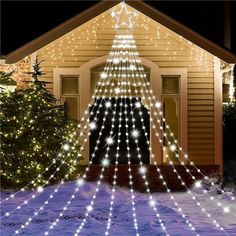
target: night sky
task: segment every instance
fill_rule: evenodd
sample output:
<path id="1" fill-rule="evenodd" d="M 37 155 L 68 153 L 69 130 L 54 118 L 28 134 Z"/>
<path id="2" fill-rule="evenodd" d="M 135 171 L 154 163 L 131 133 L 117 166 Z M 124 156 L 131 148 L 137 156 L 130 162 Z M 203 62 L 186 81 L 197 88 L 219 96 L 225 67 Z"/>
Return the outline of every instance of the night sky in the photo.
<path id="1" fill-rule="evenodd" d="M 98 1 L 68 1 L 1 1 L 1 55 L 5 55 L 46 32 L 61 23 L 93 5 Z M 221 1 L 170 1 L 166 0 L 164 1 L 146 1 L 146 2 L 197 32 L 208 38 L 216 43 L 223 45 L 224 39 L 224 3 Z M 231 24 L 232 34 L 231 43 L 232 41 L 231 49 L 236 55 L 236 36 L 233 29 L 236 29 L 236 16 L 232 13 L 236 12 L 236 2 L 231 2 Z"/>

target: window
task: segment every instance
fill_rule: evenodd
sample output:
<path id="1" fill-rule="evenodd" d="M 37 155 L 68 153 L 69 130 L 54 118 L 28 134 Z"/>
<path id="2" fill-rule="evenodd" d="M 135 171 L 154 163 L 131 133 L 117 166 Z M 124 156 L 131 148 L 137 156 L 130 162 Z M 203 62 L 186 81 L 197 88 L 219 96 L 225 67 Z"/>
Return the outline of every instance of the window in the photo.
<path id="1" fill-rule="evenodd" d="M 174 140 L 170 135 L 170 134 L 169 130 L 175 135 L 174 137 L 179 141 L 180 135 L 179 120 L 179 113 L 180 115 L 179 106 L 179 86 L 179 77 L 177 76 L 163 76 L 162 79 L 162 95 L 163 111 L 163 115 L 166 120 L 166 122 L 169 126 L 169 129 L 166 126 L 164 122 L 163 123 L 164 129 L 164 133 L 168 134 L 167 135 L 166 137 L 163 137 L 163 143 L 165 147 L 165 152 L 163 152 L 163 161 L 165 164 L 169 160 L 165 158 L 167 153 L 169 157 L 173 163 L 178 163 L 178 159 L 175 157 L 175 153 L 174 152 L 170 150 L 170 148 L 167 144 L 168 140 L 169 141 L 173 144 Z"/>
<path id="2" fill-rule="evenodd" d="M 66 108 L 66 112 L 68 116 L 72 119 L 77 120 L 79 119 L 79 80 L 78 76 L 61 76 L 61 98 L 62 100 L 65 104 Z"/>

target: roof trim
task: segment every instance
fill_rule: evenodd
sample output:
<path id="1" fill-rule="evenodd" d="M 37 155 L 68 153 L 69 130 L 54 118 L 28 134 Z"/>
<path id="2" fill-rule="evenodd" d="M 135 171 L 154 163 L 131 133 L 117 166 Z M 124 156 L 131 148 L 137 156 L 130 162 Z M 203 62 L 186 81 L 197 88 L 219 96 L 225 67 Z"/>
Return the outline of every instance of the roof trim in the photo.
<path id="1" fill-rule="evenodd" d="M 113 7 L 122 1 L 118 0 L 115 0 L 113 1 L 103 1 L 98 3 L 79 14 L 68 20 L 44 34 L 39 37 L 8 54 L 5 58 L 7 64 L 15 63 L 25 57 L 29 55 L 62 36 L 67 33 L 76 28 Z M 216 56 L 228 63 L 236 63 L 236 55 L 223 48 L 190 29 L 168 16 L 157 10 L 145 3 L 139 0 L 134 1 L 132 0 L 126 0 L 126 3 L 150 18 L 159 23 L 190 41 L 203 49 Z"/>

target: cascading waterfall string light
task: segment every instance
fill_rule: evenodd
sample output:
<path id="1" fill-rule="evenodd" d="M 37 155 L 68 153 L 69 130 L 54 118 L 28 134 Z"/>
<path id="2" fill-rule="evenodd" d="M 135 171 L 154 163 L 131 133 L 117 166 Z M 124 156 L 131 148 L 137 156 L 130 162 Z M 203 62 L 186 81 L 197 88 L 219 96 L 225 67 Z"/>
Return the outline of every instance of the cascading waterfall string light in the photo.
<path id="1" fill-rule="evenodd" d="M 183 167 L 184 165 L 184 167 L 186 171 L 191 177 L 192 179 L 196 180 L 196 178 L 186 166 L 184 162 L 180 160 L 179 156 L 176 149 L 178 149 L 175 146 L 176 142 L 174 142 L 174 144 L 170 142 L 167 135 L 164 135 L 168 145 L 175 154 L 176 160 L 177 158 L 180 162 Z M 210 195 L 205 189 L 204 192 L 209 198 L 211 200 L 215 202 L 217 207 L 220 207 L 223 212 L 224 213 L 228 213 L 234 216 L 236 216 L 233 212 L 231 212 L 229 207 L 227 206 L 223 206 L 221 202 L 217 201 L 215 197 Z M 157 116 L 156 117 L 158 121 L 157 123 L 161 131 L 162 129 L 163 132 L 164 128 L 160 123 Z M 154 115 L 156 115 L 155 111 L 154 110 Z M 153 107 L 151 103 L 150 106 L 151 107 Z M 165 125 L 168 127 L 168 124 Z M 158 134 L 157 130 L 156 133 L 157 134 Z M 233 200 L 235 200 L 231 198 L 233 197 L 230 198 Z M 180 148 L 179 150 L 181 150 Z M 163 119 L 163 116 L 162 117 Z M 192 166 L 192 163 L 191 164 Z"/>
<path id="2" fill-rule="evenodd" d="M 153 113 L 156 117 L 157 121 L 158 119 L 157 115 L 153 107 L 154 107 L 158 108 L 160 116 L 164 121 L 166 125 L 166 127 L 172 135 L 173 138 L 173 135 L 170 130 L 169 127 L 169 126 L 166 122 L 162 112 L 160 110 L 160 103 L 156 102 L 154 103 L 159 105 L 153 106 L 151 99 L 152 93 L 150 94 L 143 95 L 144 100 L 147 97 L 149 101 L 150 105 L 150 108 L 153 109 Z M 176 158 L 180 161 L 181 165 L 183 165 L 186 170 L 187 173 L 191 175 L 192 179 L 196 180 L 196 178 L 195 176 L 191 174 L 190 170 L 185 166 L 185 163 L 180 160 L 178 153 L 176 153 L 177 150 L 174 148 L 176 143 L 175 141 L 173 145 L 169 140 L 167 135 L 164 135 L 170 148 L 173 148 L 173 152 L 175 152 L 175 154 Z M 229 213 L 234 216 L 236 216 L 236 214 L 235 214 L 231 212 L 229 207 L 227 206 L 223 206 L 221 202 L 215 200 L 215 197 L 211 196 L 206 190 L 204 192 L 211 200 L 216 202 L 217 207 L 220 207 L 224 214 L 225 213 Z M 140 82 L 138 83 L 144 87 L 144 91 L 148 92 L 149 90 L 151 93 L 150 89 L 146 88 L 147 81 L 138 81 Z M 140 69 L 141 73 L 143 73 L 143 75 L 139 77 L 144 79 L 142 80 L 145 80 L 146 77 L 142 69 Z M 157 122 L 161 131 L 165 130 L 163 126 L 161 126 L 160 122 Z M 140 64 L 138 67 L 140 68 Z M 158 133 L 156 130 L 156 134 Z M 180 149 L 181 150 L 182 150 L 181 146 Z M 231 199 L 233 200 L 232 197 Z M 142 93 L 142 90 L 141 91 Z M 191 164 L 192 166 L 192 163 Z"/>
<path id="3" fill-rule="evenodd" d="M 140 78 L 141 78 L 145 81 L 141 81 L 140 84 L 145 87 L 146 85 L 145 91 L 149 93 L 148 98 L 148 100 L 150 100 L 150 106 L 153 108 L 157 108 L 161 117 L 163 121 L 166 125 L 166 128 L 173 138 L 174 138 L 173 135 L 174 135 L 171 131 L 168 124 L 166 122 L 165 118 L 163 117 L 163 113 L 160 108 L 161 108 L 161 104 L 156 98 L 153 94 L 152 90 L 148 87 L 146 87 L 150 85 L 148 81 L 147 80 L 145 72 L 144 74 L 144 69 L 141 63 L 141 60 L 135 60 L 136 62 L 136 64 L 139 69 L 138 71 L 140 71 Z M 179 145 L 177 140 L 175 138 L 175 144 L 178 148 L 180 152 L 184 155 L 185 159 L 191 162 L 191 164 L 197 171 L 199 173 L 206 179 L 210 182 L 212 186 L 214 186 L 223 193 L 230 197 L 231 200 L 236 200 L 235 197 L 232 196 L 223 190 L 213 182 L 208 178 L 210 177 L 205 176 L 197 166 L 193 162 L 189 160 L 188 154 L 184 152 L 183 148 Z M 154 110 L 154 115 L 157 116 L 157 114 Z M 136 55 L 138 55 L 137 53 L 136 51 Z M 153 101 L 152 103 L 151 101 L 152 99 Z M 160 124 L 160 122 L 157 123 Z"/>
<path id="4" fill-rule="evenodd" d="M 136 211 L 136 207 L 135 196 L 133 186 L 133 179 L 131 167 L 131 158 L 129 142 L 129 136 L 127 112 L 127 106 L 128 106 L 126 102 L 126 89 L 124 81 L 123 76 L 121 76 L 122 80 L 121 82 L 122 86 L 122 90 L 124 94 L 123 98 L 122 97 L 120 106 L 124 107 L 124 112 L 125 130 L 125 139 L 127 152 L 126 153 L 128 165 L 128 171 L 130 191 L 131 197 L 132 209 L 133 215 L 132 213 L 133 221 L 133 226 L 135 230 L 135 234 L 136 236 L 140 236 L 139 232 L 139 228 Z M 123 62 L 125 65 L 125 62 L 121 61 L 120 66 L 120 70 L 122 68 Z M 121 75 L 124 72 L 121 70 Z M 125 101 L 123 103 L 122 99 L 123 100 Z"/>
<path id="5" fill-rule="evenodd" d="M 139 160 L 139 171 L 142 177 L 146 188 L 146 192 L 148 193 L 149 197 L 149 205 L 153 210 L 154 211 L 162 230 L 165 234 L 166 236 L 170 236 L 169 235 L 167 232 L 166 227 L 163 221 L 159 212 L 158 211 L 156 206 L 157 204 L 153 197 L 149 188 L 149 184 L 146 177 L 146 169 L 143 165 L 143 163 L 141 157 L 140 148 L 138 144 L 139 143 L 138 138 L 138 133 L 131 132 L 133 133 L 131 134 L 134 139 L 135 145 L 136 143 L 136 148 L 137 156 Z M 125 83 L 130 87 L 125 90 L 128 91 L 129 91 L 129 96 L 131 112 L 129 113 L 131 114 L 132 128 L 133 131 L 137 131 L 136 129 L 134 115 L 133 117 L 132 101 L 132 97 L 130 85 L 130 82 Z M 125 112 L 126 118 L 125 116 L 126 122 L 126 131 L 127 141 L 126 139 L 127 145 L 129 142 L 129 130 L 127 112 L 127 107 L 126 96 L 125 98 Z M 150 143 L 147 139 L 147 144 L 149 148 Z M 140 110 L 139 115 L 142 113 Z M 138 101 L 138 99 L 136 96 L 136 100 Z M 129 150 L 128 146 L 127 149 L 128 150 Z M 130 162 L 130 158 L 128 161 Z M 132 177 L 131 180 L 129 181 L 132 181 Z"/>
<path id="6" fill-rule="evenodd" d="M 80 133 L 79 137 L 81 138 L 84 134 L 84 132 L 88 126 L 88 125 L 90 121 L 90 117 L 89 116 L 86 120 L 85 118 L 88 114 L 92 115 L 94 110 L 96 106 L 97 105 L 100 110 L 103 99 L 104 101 L 104 96 L 101 100 L 99 105 L 97 104 L 97 100 L 95 100 L 100 98 L 100 94 L 102 94 L 102 89 L 99 89 L 99 87 L 105 86 L 104 93 L 104 95 L 106 91 L 108 86 L 109 86 L 109 83 L 106 83 L 98 82 L 97 89 L 95 89 L 95 92 L 91 99 L 90 103 L 89 103 L 88 107 L 84 113 L 83 117 L 81 118 L 81 122 L 79 125 L 78 123 L 78 128 L 81 128 L 81 124 L 83 124 L 84 121 L 88 121 L 87 122 Z M 10 197 L 8 197 L 2 200 L 1 201 L 0 203 L 2 203 L 9 200 L 14 198 L 18 193 L 23 192 L 32 184 L 34 185 L 36 180 L 42 175 L 47 172 L 52 165 L 63 156 L 60 152 L 59 154 L 53 161 L 42 173 L 38 174 L 36 178 L 34 179 L 29 183 L 13 194 L 10 195 Z M 104 73 L 109 73 L 108 69 L 113 67 L 113 60 L 107 60 L 107 65 L 104 70 Z M 89 114 L 89 110 L 91 106 L 91 104 L 95 104 L 94 105 L 92 109 Z M 47 180 L 45 180 L 45 185 L 48 184 L 49 179 Z M 66 162 L 62 160 L 63 164 L 67 164 Z M 76 132 L 72 134 L 76 136 Z M 83 146 L 85 145 L 85 143 L 84 142 Z M 83 147 L 82 148 L 83 151 Z"/>
<path id="7" fill-rule="evenodd" d="M 66 210 L 67 210 L 69 205 L 70 205 L 72 201 L 75 197 L 76 192 L 80 191 L 79 190 L 77 187 L 74 192 L 63 208 L 63 209 L 59 214 L 59 215 L 56 220 L 52 223 L 48 230 L 44 233 L 44 235 L 48 235 L 50 231 L 51 230 L 57 225 L 60 220 L 60 219 L 64 214 Z M 89 170 L 90 166 L 91 165 L 93 160 L 95 157 L 95 153 L 98 149 L 97 145 L 101 142 L 100 141 L 101 136 L 99 136 L 99 138 L 96 143 L 95 149 L 94 150 L 94 154 L 93 152 L 92 157 L 87 168 L 86 167 L 86 171 L 83 176 L 83 179 L 80 179 L 78 180 L 79 184 L 86 178 L 86 175 Z M 110 93 L 108 102 L 105 104 L 111 104 L 111 99 L 113 91 L 114 90 L 110 89 Z M 105 118 L 106 118 L 108 113 L 107 112 L 110 107 L 110 105 L 108 106 L 104 106 L 106 107 L 105 114 Z M 101 127 L 102 129 L 105 127 L 105 123 L 106 119 L 103 119 L 103 123 Z M 99 110 L 98 110 L 94 119 L 96 122 L 97 118 L 98 113 L 99 115 Z M 101 99 L 101 104 L 105 99 L 103 94 L 103 99 Z M 111 81 L 114 80 L 113 76 Z M 103 130 L 99 131 L 102 132 L 102 131 Z M 99 108 L 101 107 L 100 105 Z"/>
<path id="8" fill-rule="evenodd" d="M 193 199 L 195 203 L 196 201 L 196 205 L 200 208 L 202 212 L 206 214 L 207 217 L 211 219 L 212 223 L 214 224 L 216 228 L 221 230 L 225 235 L 229 235 L 221 225 L 213 218 L 211 214 L 207 212 L 206 208 L 202 207 L 202 204 L 198 201 L 196 197 L 192 192 L 187 186 L 181 177 L 178 173 L 175 167 L 174 166 L 172 161 L 170 160 L 168 155 L 166 155 L 166 157 L 169 161 L 169 163 L 172 167 L 173 168 L 173 172 L 177 174 L 178 179 L 180 180 L 182 185 L 186 188 L 187 192 L 191 197 L 192 201 Z M 159 142 L 162 146 L 164 151 L 165 148 L 162 141 L 159 136 L 160 135 L 156 135 L 156 137 Z M 152 124 L 152 128 L 155 130 L 155 133 L 158 133 L 155 124 L 152 122 L 154 121 L 150 119 Z"/>
<path id="9" fill-rule="evenodd" d="M 205 208 L 202 207 L 200 202 L 197 202 L 197 206 L 199 206 L 204 213 L 210 218 L 211 218 L 212 221 L 216 227 L 216 228 L 220 228 L 220 230 L 222 230 L 227 236 L 227 232 L 224 229 L 224 228 L 220 226 L 218 222 L 214 219 L 212 219 L 211 215 L 207 212 Z M 187 187 L 186 185 L 179 174 L 178 173 L 178 178 L 181 178 L 182 184 L 183 185 L 185 186 L 188 191 L 188 192 L 191 196 L 193 200 L 196 200 L 196 198 L 192 193 Z M 159 136 L 157 136 L 159 141 L 163 147 L 164 149 L 163 143 Z M 176 169 L 174 168 L 173 163 L 169 160 L 171 165 L 174 169 L 175 174 L 176 173 Z M 141 93 L 142 93 L 144 100 L 146 97 L 143 93 L 141 88 Z M 145 76 L 135 76 L 139 79 L 140 77 L 142 78 L 144 77 L 145 79 Z M 157 128 L 156 127 L 155 125 L 154 122 L 152 128 Z M 147 136 L 147 132 L 145 130 L 145 136 Z M 151 99 L 148 99 L 150 103 L 151 103 Z M 155 129 L 156 134 L 157 132 L 157 130 Z M 139 84 L 142 85 L 142 83 Z M 152 107 L 151 104 L 150 107 Z"/>
<path id="10" fill-rule="evenodd" d="M 162 176 L 160 168 L 158 168 L 157 164 L 154 158 L 154 156 L 152 152 L 152 147 L 151 149 L 150 143 L 144 122 L 143 116 L 142 114 L 141 107 L 139 106 L 137 108 L 132 109 L 137 109 L 141 120 L 143 133 L 146 138 L 147 147 L 148 147 L 150 151 L 150 155 L 158 173 L 159 179 L 162 180 L 162 183 L 165 187 L 170 198 L 173 202 L 175 206 L 176 206 L 178 210 L 185 222 L 191 230 L 192 231 L 194 232 L 196 236 L 200 236 L 196 231 L 195 227 L 194 227 L 192 222 L 187 218 L 179 204 L 171 193 L 171 191 L 168 187 L 163 176 Z M 134 136 L 137 150 L 138 157 L 140 161 L 140 169 L 139 167 L 140 173 L 141 173 L 147 187 L 149 185 L 145 174 L 147 171 L 145 167 L 143 169 L 143 164 L 141 159 L 140 150 L 138 143 L 139 143 L 138 138 Z M 138 91 L 136 88 L 135 92 L 136 104 L 139 103 L 138 95 Z M 132 110 L 131 115 L 132 113 L 133 128 L 135 128 L 135 125 L 133 116 L 134 114 Z M 150 195 L 150 191 L 148 187 L 147 191 Z M 130 97 L 132 97 L 132 94 L 130 94 Z M 130 87 L 129 90 L 130 91 L 131 91 Z"/>
<path id="11" fill-rule="evenodd" d="M 137 218 L 136 211 L 136 207 L 134 191 L 133 186 L 133 179 L 131 167 L 131 158 L 129 142 L 129 136 L 128 123 L 127 112 L 126 95 L 124 96 L 125 104 L 124 102 L 125 112 L 124 110 L 125 118 L 125 124 L 126 134 L 125 132 L 126 138 L 127 156 L 128 164 L 128 168 L 129 182 L 131 197 L 132 208 L 133 214 L 132 213 L 133 218 L 133 222 L 134 228 L 136 232 L 136 236 L 139 236 L 139 230 Z"/>
<path id="12" fill-rule="evenodd" d="M 121 142 L 120 138 L 121 134 L 122 118 L 122 106 L 120 106 L 119 117 L 118 132 L 117 136 L 118 135 L 116 151 L 115 162 L 114 172 L 112 186 L 112 193 L 110 199 L 110 204 L 108 217 L 106 226 L 106 230 L 104 234 L 105 236 L 109 235 L 109 231 L 111 226 L 112 221 L 111 219 L 113 215 L 113 207 L 115 199 L 115 196 L 117 176 L 118 170 L 119 158 L 120 142 Z M 121 95 L 121 99 L 122 101 L 122 97 Z"/>
<path id="13" fill-rule="evenodd" d="M 85 216 L 74 234 L 74 236 L 78 236 L 80 234 L 84 227 L 87 221 L 87 218 L 89 215 L 93 210 L 93 206 L 94 206 L 97 194 L 99 192 L 99 188 L 101 184 L 102 178 L 103 180 L 103 175 L 106 167 L 108 167 L 110 163 L 109 160 L 109 156 L 110 146 L 114 144 L 114 131 L 113 131 L 115 126 L 114 124 L 115 120 L 117 105 L 118 98 L 116 95 L 116 102 L 114 106 L 112 121 L 111 127 L 110 130 L 109 138 L 106 138 L 106 151 L 104 159 L 102 161 L 102 168 L 99 177 L 99 181 L 98 179 L 96 189 L 91 201 L 90 201 L 89 205 L 86 206 L 86 211 Z M 94 150 L 95 152 L 98 148 L 97 144 L 101 143 L 99 139 Z M 104 130 L 106 128 L 102 126 L 102 130 Z"/>
<path id="14" fill-rule="evenodd" d="M 121 142 L 120 138 L 121 136 L 122 118 L 122 106 L 120 106 L 119 115 L 118 131 L 117 136 L 118 134 L 117 142 L 115 159 L 115 163 L 113 179 L 112 186 L 112 193 L 110 197 L 109 212 L 106 226 L 106 230 L 104 234 L 105 236 L 109 235 L 109 232 L 111 225 L 112 220 L 111 219 L 113 215 L 113 208 L 115 197 L 116 185 L 118 169 L 119 159 L 120 142 Z M 120 97 L 122 102 L 123 95 L 121 93 Z M 118 99 L 118 94 L 117 96 L 117 101 Z"/>
<path id="15" fill-rule="evenodd" d="M 201 211 L 205 213 L 207 216 L 207 217 L 211 219 L 213 223 L 216 227 L 216 228 L 222 230 L 227 236 L 228 234 L 224 229 L 224 228 L 220 226 L 220 225 L 216 220 L 212 218 L 210 213 L 208 213 L 204 207 L 202 207 L 201 203 L 200 203 L 192 192 L 187 186 L 179 174 L 177 174 L 177 171 L 172 162 L 167 155 L 166 157 L 169 161 L 169 163 L 172 167 L 173 169 L 173 173 L 176 173 L 178 178 L 181 182 L 181 186 L 182 185 L 186 188 L 187 192 L 196 203 L 197 206 L 201 208 Z M 154 163 L 155 164 L 157 168 L 157 172 L 160 174 L 160 179 L 163 181 L 164 181 L 164 177 L 161 174 L 161 172 L 160 167 L 159 169 L 156 162 L 153 157 Z M 195 229 L 189 221 L 190 220 L 186 220 L 186 224 L 187 222 L 190 228 L 191 226 L 192 230 L 196 230 Z M 159 142 L 163 147 L 163 149 L 165 148 L 163 145 L 163 143 L 159 136 L 156 136 Z M 155 124 L 152 121 L 152 128 L 157 132 Z M 182 214 L 182 208 L 178 208 L 178 209 Z M 167 186 L 166 182 L 163 182 L 163 184 L 165 186 Z M 183 216 L 184 219 L 185 217 L 185 215 L 181 215 Z M 143 125 L 144 129 L 146 129 L 145 126 L 144 127 Z M 144 131 L 145 133 L 148 131 Z M 154 156 L 152 155 L 151 155 L 152 157 Z M 169 192 L 168 189 L 167 192 Z M 147 137 L 146 134 L 145 136 Z M 175 205 L 177 205 L 176 203 Z"/>
<path id="16" fill-rule="evenodd" d="M 198 202 L 196 197 L 192 194 L 191 190 L 188 189 L 185 183 L 179 175 L 177 174 L 178 180 L 179 178 L 181 180 L 181 184 L 185 187 L 193 200 L 196 201 L 196 205 L 200 207 L 202 212 L 204 212 L 207 216 L 207 217 L 211 219 L 213 223 L 216 227 L 217 229 L 221 228 L 219 229 L 224 232 L 227 236 L 228 234 L 224 229 L 224 228 L 220 226 L 220 225 L 216 220 L 211 217 L 211 214 L 208 213 L 205 208 L 203 208 L 200 202 Z M 194 232 L 195 230 L 195 229 L 192 225 L 187 219 L 186 222 L 187 223 L 189 224 L 189 228 L 190 226 Z M 169 162 L 174 169 L 173 170 L 174 173 L 178 172 L 177 171 L 174 166 L 172 162 L 169 160 L 171 162 Z M 147 133 L 144 123 L 143 125 L 144 133 L 147 139 Z M 163 143 L 159 136 L 157 138 L 160 144 L 163 145 Z M 154 128 L 156 132 L 157 132 L 155 124 L 153 122 L 152 128 Z M 164 181 L 162 175 L 160 175 L 160 180 L 161 178 L 163 182 Z M 160 173 L 160 168 L 157 168 L 158 173 Z M 182 213 L 182 208 L 178 208 L 181 213 Z M 166 186 L 167 186 L 165 181 L 162 183 Z M 154 159 L 154 164 L 158 164 L 155 161 Z M 151 155 L 152 157 L 154 156 L 152 155 Z M 164 146 L 163 147 L 164 149 Z"/>

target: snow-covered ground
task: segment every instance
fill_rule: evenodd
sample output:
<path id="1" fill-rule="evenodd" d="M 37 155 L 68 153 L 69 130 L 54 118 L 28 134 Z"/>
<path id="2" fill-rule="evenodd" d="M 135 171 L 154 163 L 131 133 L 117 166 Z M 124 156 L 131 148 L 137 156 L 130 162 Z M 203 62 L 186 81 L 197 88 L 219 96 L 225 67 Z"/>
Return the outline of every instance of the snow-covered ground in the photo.
<path id="1" fill-rule="evenodd" d="M 219 222 L 221 226 L 225 228 L 225 233 L 216 228 L 210 219 L 200 209 L 187 193 L 173 193 L 175 199 L 179 204 L 186 216 L 191 222 L 199 235 L 215 236 L 228 235 L 232 235 L 236 236 L 236 216 L 224 213 L 213 201 L 209 200 L 208 196 L 198 189 L 198 191 L 193 190 L 202 206 L 210 213 L 212 217 Z M 73 235 L 83 219 L 86 211 L 86 207 L 90 202 L 96 188 L 96 183 L 86 182 L 80 189 L 68 209 L 53 230 L 48 235 L 65 236 Z M 69 182 L 60 187 L 58 192 L 53 199 L 49 200 L 49 204 L 33 218 L 31 223 L 24 229 L 19 231 L 19 235 L 43 235 L 53 221 L 55 221 L 76 187 L 76 182 Z M 133 227 L 131 196 L 128 189 L 118 188 L 115 194 L 114 207 L 110 232 L 111 236 L 123 235 L 128 236 L 135 235 L 135 231 Z M 80 235 L 93 236 L 105 235 L 110 203 L 110 196 L 112 192 L 112 187 L 102 183 L 94 204 L 94 209 L 90 214 L 86 223 Z M 166 227 L 166 231 L 172 236 L 187 236 L 196 235 L 196 232 L 191 231 L 167 193 L 154 193 L 153 196 L 157 202 L 156 208 Z M 1 218 L 1 235 L 6 236 L 11 235 L 34 214 L 47 199 L 57 186 L 52 186 L 46 188 L 37 198 L 31 201 L 25 206 L 6 217 Z M 148 203 L 148 195 L 135 192 L 136 200 L 136 210 L 140 236 L 154 235 L 157 236 L 165 235 L 162 230 L 153 210 Z M 1 215 L 15 208 L 26 200 L 31 191 L 17 194 L 15 198 L 3 203 L 1 207 Z M 214 190 L 211 194 L 215 195 L 216 199 L 224 205 L 228 205 L 231 211 L 236 215 L 236 201 L 230 201 L 226 196 L 214 194 Z M 8 194 L 1 192 L 1 199 L 7 198 Z"/>

